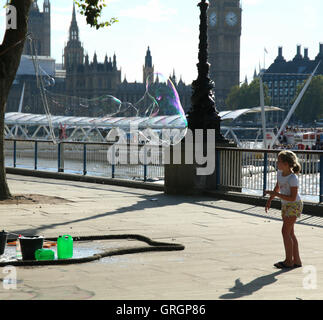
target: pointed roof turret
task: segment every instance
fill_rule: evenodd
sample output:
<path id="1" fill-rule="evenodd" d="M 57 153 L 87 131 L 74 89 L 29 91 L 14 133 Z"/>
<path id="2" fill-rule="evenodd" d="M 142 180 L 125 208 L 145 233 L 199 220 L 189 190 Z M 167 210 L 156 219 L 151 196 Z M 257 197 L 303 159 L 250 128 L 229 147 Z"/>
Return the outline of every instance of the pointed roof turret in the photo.
<path id="1" fill-rule="evenodd" d="M 31 10 L 38 10 L 39 12 L 39 8 L 38 5 L 37 0 L 34 0 L 31 7 Z"/>
<path id="2" fill-rule="evenodd" d="M 94 52 L 93 61 L 94 64 L 97 64 L 97 56 L 96 52 Z"/>
<path id="3" fill-rule="evenodd" d="M 107 72 L 110 68 L 107 54 L 105 55 L 104 64 L 104 68 Z"/>
<path id="4" fill-rule="evenodd" d="M 256 69 L 255 67 L 253 78 L 255 80 L 258 76 Z"/>
<path id="5" fill-rule="evenodd" d="M 113 69 L 116 70 L 117 70 L 117 64 L 116 55 L 114 52 L 113 61 Z"/>
<path id="6" fill-rule="evenodd" d="M 79 30 L 76 19 L 76 14 L 75 5 L 73 2 L 72 18 L 69 29 L 69 38 L 67 43 L 64 49 L 64 66 L 66 70 L 71 69 L 72 65 L 83 65 L 84 63 L 84 49 L 79 39 Z"/>
<path id="7" fill-rule="evenodd" d="M 71 20 L 70 30 L 69 41 L 74 40 L 79 41 L 79 29 L 77 23 L 76 16 L 75 3 L 73 3 L 72 22 Z"/>
<path id="8" fill-rule="evenodd" d="M 177 83 L 177 81 L 175 73 L 175 69 L 173 69 L 173 74 L 174 75 L 170 76 L 170 78 L 175 86 Z"/>
<path id="9" fill-rule="evenodd" d="M 73 1 L 73 6 L 72 19 L 72 23 L 77 23 L 76 18 L 76 13 L 75 4 Z"/>
<path id="10" fill-rule="evenodd" d="M 50 15 L 50 6 L 51 8 L 50 1 L 48 0 L 44 0 L 43 5 L 43 13 L 48 15 L 49 13 Z"/>
<path id="11" fill-rule="evenodd" d="M 185 84 L 182 79 L 182 75 L 181 74 L 180 79 L 178 83 L 178 85 L 182 87 L 183 86 L 185 86 Z"/>
<path id="12" fill-rule="evenodd" d="M 145 67 L 152 68 L 152 58 L 150 50 L 150 49 L 149 45 L 146 53 L 145 62 Z"/>

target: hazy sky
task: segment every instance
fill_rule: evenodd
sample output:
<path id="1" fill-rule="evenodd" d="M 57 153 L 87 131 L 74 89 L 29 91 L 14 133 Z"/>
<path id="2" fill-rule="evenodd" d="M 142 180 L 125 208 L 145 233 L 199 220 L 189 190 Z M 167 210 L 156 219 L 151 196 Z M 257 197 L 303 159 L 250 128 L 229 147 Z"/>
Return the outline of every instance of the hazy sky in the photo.
<path id="1" fill-rule="evenodd" d="M 118 67 L 122 69 L 122 80 L 126 74 L 128 81 L 142 81 L 142 68 L 147 47 L 150 46 L 155 70 L 169 76 L 174 68 L 178 79 L 181 75 L 186 83 L 190 83 L 197 78 L 197 64 L 199 15 L 198 0 L 108 0 L 104 13 L 104 18 L 115 17 L 119 18 L 119 22 L 106 30 L 98 31 L 87 26 L 83 17 L 78 13 L 77 18 L 81 40 L 91 61 L 95 50 L 97 54 L 99 62 L 103 62 L 106 52 L 110 57 L 116 52 Z M 295 56 L 297 44 L 302 44 L 302 53 L 305 46 L 309 49 L 309 55 L 312 60 L 317 55 L 319 48 L 319 43 L 323 41 L 323 20 L 321 16 L 323 9 L 323 0 L 242 0 L 242 15 L 241 59 L 240 78 L 244 81 L 246 74 L 251 81 L 256 66 L 259 70 L 259 63 L 264 66 L 264 47 L 268 52 L 266 56 L 266 66 L 272 63 L 278 53 L 278 46 L 283 46 L 283 55 L 288 61 Z M 51 0 L 52 10 L 52 55 L 60 64 L 64 45 L 68 38 L 68 30 L 71 20 L 73 0 Z M 4 30 L 4 10 L 2 9 L 0 23 Z M 38 0 L 38 4 L 42 7 L 43 0 Z M 0 0 L 1 4 L 6 1 Z"/>

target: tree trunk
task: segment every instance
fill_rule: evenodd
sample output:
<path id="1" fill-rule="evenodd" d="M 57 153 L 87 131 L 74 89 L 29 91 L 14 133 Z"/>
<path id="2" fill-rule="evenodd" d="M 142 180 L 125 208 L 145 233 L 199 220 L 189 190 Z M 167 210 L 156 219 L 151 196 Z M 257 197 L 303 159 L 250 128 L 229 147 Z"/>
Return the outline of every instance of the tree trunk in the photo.
<path id="1" fill-rule="evenodd" d="M 0 200 L 11 198 L 10 190 L 9 189 L 6 178 L 4 147 L 4 141 L 5 109 L 10 89 L 15 78 L 22 54 L 27 33 L 28 17 L 31 4 L 34 0 L 11 0 L 10 4 L 16 8 L 17 15 L 16 19 L 17 23 L 17 29 L 7 29 L 5 33 L 3 41 L 0 47 Z"/>

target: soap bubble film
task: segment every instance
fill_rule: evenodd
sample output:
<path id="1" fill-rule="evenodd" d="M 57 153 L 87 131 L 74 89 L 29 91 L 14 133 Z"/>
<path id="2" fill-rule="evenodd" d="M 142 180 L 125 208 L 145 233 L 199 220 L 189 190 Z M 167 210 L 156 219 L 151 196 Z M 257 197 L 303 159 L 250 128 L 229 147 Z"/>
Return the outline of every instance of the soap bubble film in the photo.
<path id="1" fill-rule="evenodd" d="M 145 86 L 142 84 L 137 84 L 143 86 L 143 93 L 141 98 L 136 101 L 124 101 L 112 95 L 104 95 L 90 99 L 75 96 L 71 96 L 56 94 L 53 90 L 46 89 L 46 94 L 51 115 L 61 115 L 79 117 L 92 117 L 95 124 L 95 117 L 99 120 L 106 119 L 108 124 L 106 129 L 107 133 L 106 137 L 107 141 L 115 141 L 115 137 L 124 132 L 127 134 L 127 143 L 150 143 L 164 145 L 171 145 L 179 143 L 185 136 L 187 129 L 187 120 L 176 88 L 171 79 L 164 76 L 160 73 L 154 73 L 147 77 Z"/>

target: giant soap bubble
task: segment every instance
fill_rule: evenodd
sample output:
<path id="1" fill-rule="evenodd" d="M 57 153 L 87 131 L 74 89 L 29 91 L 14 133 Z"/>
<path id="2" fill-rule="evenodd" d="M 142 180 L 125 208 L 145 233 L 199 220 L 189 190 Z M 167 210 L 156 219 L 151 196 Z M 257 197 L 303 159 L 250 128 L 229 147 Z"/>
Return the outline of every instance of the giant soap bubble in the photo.
<path id="1" fill-rule="evenodd" d="M 140 124 L 141 128 L 139 128 L 141 136 L 146 138 L 146 142 L 148 141 L 163 144 L 176 144 L 180 142 L 186 134 L 187 126 L 187 120 L 177 91 L 174 85 L 170 79 L 165 77 L 160 73 L 155 73 L 147 77 L 146 84 L 146 90 L 144 95 L 134 106 L 137 111 L 137 115 L 145 120 Z M 145 130 L 140 130 L 142 128 Z"/>
<path id="2" fill-rule="evenodd" d="M 187 120 L 176 88 L 171 79 L 165 77 L 160 73 L 154 73 L 147 77 L 145 87 L 141 84 L 136 84 L 142 86 L 142 96 L 135 101 L 130 102 L 111 95 L 103 95 L 99 97 L 90 99 L 74 96 L 60 95 L 46 89 L 51 114 L 81 117 L 92 117 L 92 124 L 104 120 L 107 125 L 107 141 L 114 141 L 115 137 L 121 134 L 126 135 L 128 143 L 150 143 L 162 145 L 171 145 L 179 143 L 184 137 L 187 131 Z"/>

